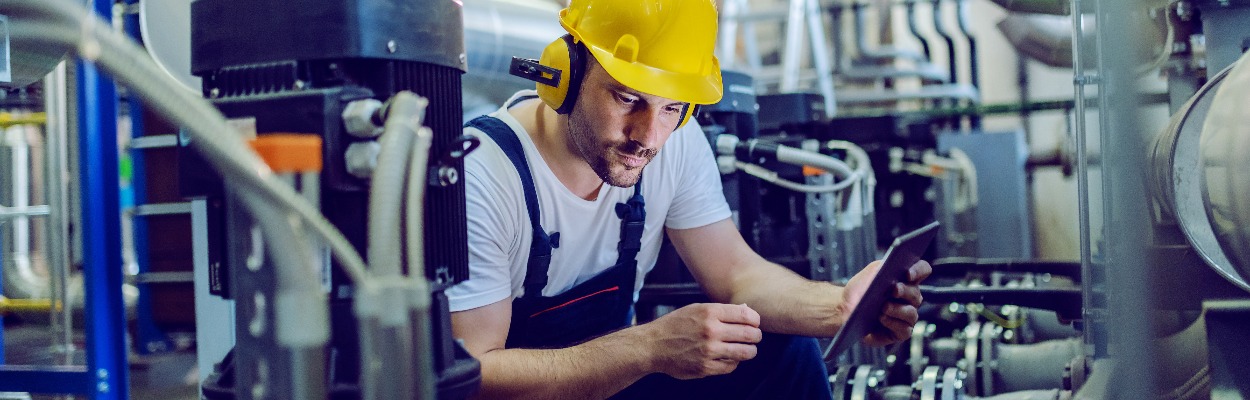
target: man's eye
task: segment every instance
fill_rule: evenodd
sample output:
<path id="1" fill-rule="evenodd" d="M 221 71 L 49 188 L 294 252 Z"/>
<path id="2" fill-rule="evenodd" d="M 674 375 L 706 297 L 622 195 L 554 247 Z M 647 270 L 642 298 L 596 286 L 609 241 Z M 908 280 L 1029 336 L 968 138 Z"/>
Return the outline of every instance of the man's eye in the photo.
<path id="1" fill-rule="evenodd" d="M 681 112 L 681 108 L 679 107 L 670 106 L 665 108 L 665 112 L 672 113 L 677 113 Z"/>
<path id="2" fill-rule="evenodd" d="M 622 103 L 626 104 L 631 105 L 637 102 L 637 100 L 638 99 L 625 96 L 618 96 L 618 98 Z"/>

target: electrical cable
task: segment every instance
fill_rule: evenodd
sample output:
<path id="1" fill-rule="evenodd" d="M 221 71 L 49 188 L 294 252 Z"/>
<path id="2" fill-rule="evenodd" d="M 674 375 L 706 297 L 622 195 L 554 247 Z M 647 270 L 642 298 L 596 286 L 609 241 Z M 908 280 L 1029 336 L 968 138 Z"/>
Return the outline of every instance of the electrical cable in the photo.
<path id="1" fill-rule="evenodd" d="M 840 191 L 849 188 L 858 179 L 845 179 L 830 185 L 810 185 L 799 183 L 781 178 L 777 172 L 768 169 L 759 165 L 735 161 L 734 164 L 738 169 L 757 178 L 787 189 L 799 192 L 808 193 L 823 193 Z"/>
<path id="2" fill-rule="evenodd" d="M 402 275 L 403 246 L 401 224 L 403 220 L 395 217 L 403 212 L 405 189 L 409 189 L 405 179 L 417 179 L 408 176 L 414 141 L 420 128 L 428 101 L 408 92 L 401 92 L 391 97 L 383 108 L 385 117 L 384 130 L 378 140 L 381 150 L 378 155 L 376 167 L 372 174 L 369 194 L 368 231 L 367 254 L 372 277 L 398 277 Z"/>

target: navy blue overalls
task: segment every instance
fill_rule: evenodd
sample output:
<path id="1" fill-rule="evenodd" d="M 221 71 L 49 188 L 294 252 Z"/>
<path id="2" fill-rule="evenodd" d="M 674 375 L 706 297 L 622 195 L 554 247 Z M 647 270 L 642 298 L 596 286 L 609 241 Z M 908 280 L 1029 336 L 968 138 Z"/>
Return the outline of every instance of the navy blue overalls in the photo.
<path id="1" fill-rule="evenodd" d="M 467 125 L 481 130 L 495 141 L 515 166 L 521 178 L 527 210 L 532 230 L 532 238 L 524 282 L 524 294 L 513 301 L 512 317 L 506 347 L 511 348 L 558 348 L 567 347 L 630 325 L 631 314 L 637 271 L 636 256 L 640 248 L 645 220 L 645 212 L 640 179 L 631 198 L 616 205 L 616 213 L 622 220 L 617 262 L 612 267 L 558 295 L 549 297 L 541 295 L 547 283 L 552 249 L 559 247 L 559 233 L 547 233 L 541 226 L 536 191 L 521 143 L 512 129 L 502 121 L 490 116 L 483 116 L 470 121 Z"/>
<path id="2" fill-rule="evenodd" d="M 548 233 L 540 225 L 538 202 L 532 176 L 517 134 L 504 122 L 491 116 L 481 116 L 465 125 L 481 130 L 495 141 L 515 166 L 521 179 L 532 232 L 523 295 L 513 301 L 511 324 L 506 342 L 506 348 L 564 348 L 630 326 L 637 269 L 636 256 L 641 246 L 645 215 L 640 179 L 631 198 L 616 205 L 616 213 L 622 220 L 617 263 L 609 269 L 557 296 L 547 297 L 541 294 L 546 285 L 552 249 L 559 247 L 559 233 Z M 651 374 L 611 398 L 617 399 L 710 398 L 735 399 L 831 399 L 825 367 L 815 339 L 765 332 L 755 359 L 743 362 L 733 373 L 691 380 L 679 380 L 660 373 Z M 512 103 L 532 98 L 523 96 Z"/>

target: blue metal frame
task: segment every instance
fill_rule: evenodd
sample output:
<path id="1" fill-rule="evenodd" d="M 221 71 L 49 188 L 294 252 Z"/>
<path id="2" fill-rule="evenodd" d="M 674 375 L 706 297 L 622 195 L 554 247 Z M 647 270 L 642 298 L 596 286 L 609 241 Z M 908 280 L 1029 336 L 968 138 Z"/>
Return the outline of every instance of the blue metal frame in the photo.
<path id="1" fill-rule="evenodd" d="M 82 222 L 85 298 L 86 366 L 0 366 L 0 391 L 88 394 L 95 399 L 124 399 L 129 398 L 127 353 L 125 346 L 125 312 L 122 296 L 122 270 L 117 138 L 117 96 L 114 84 L 92 64 L 81 61 L 77 63 L 79 172 L 82 206 Z M 93 10 L 107 20 L 112 16 L 112 2 L 107 0 L 92 0 Z"/>
<path id="2" fill-rule="evenodd" d="M 135 348 L 141 354 L 149 354 L 163 352 L 173 349 L 172 342 L 166 332 L 157 325 L 153 315 L 153 301 L 150 283 L 137 283 L 138 297 L 136 308 L 136 317 Z M 135 215 L 132 219 L 132 235 L 135 259 L 139 273 L 149 272 L 150 266 L 148 247 L 148 225 L 145 217 Z M 132 173 L 129 188 L 131 192 L 134 205 L 146 204 L 146 180 L 143 150 L 133 150 L 128 153 L 131 159 Z M 131 127 L 131 138 L 141 137 L 145 129 L 144 108 L 141 100 L 134 96 L 127 98 Z M 131 14 L 126 17 L 126 32 L 136 40 L 141 40 L 138 15 Z M 137 4 L 139 0 L 127 0 L 127 4 Z"/>
<path id="3" fill-rule="evenodd" d="M 80 61 L 78 65 L 79 149 L 79 173 L 82 196 L 82 223 L 86 322 L 85 326 L 88 374 L 95 380 L 94 399 L 128 399 L 127 361 L 125 343 L 125 311 L 122 299 L 122 268 L 118 168 L 117 125 L 117 95 L 113 82 L 102 75 L 94 65 Z M 94 0 L 95 11 L 104 15 L 111 15 L 111 2 Z"/>
<path id="4" fill-rule="evenodd" d="M 125 311 L 122 299 L 122 270 L 116 117 L 117 97 L 113 83 L 101 75 L 94 65 L 79 61 L 78 89 L 79 93 L 79 173 L 82 192 L 84 280 L 86 287 L 86 344 L 88 372 L 94 372 L 97 399 L 128 399 L 127 361 L 125 343 Z M 97 12 L 110 13 L 111 3 L 96 0 Z"/>

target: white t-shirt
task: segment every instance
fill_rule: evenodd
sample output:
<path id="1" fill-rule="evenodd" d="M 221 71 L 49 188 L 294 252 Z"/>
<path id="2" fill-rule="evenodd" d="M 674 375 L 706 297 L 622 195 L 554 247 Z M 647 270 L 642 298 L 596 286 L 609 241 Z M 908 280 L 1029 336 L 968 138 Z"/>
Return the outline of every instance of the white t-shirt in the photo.
<path id="1" fill-rule="evenodd" d="M 532 235 L 521 180 L 513 164 L 489 136 L 474 128 L 466 128 L 465 133 L 479 137 L 482 145 L 465 159 L 469 261 L 470 279 L 446 290 L 452 312 L 467 310 L 522 296 Z M 504 107 L 490 115 L 500 119 L 517 133 L 530 168 L 539 202 L 541 225 L 548 233 L 560 232 L 559 248 L 553 249 L 544 296 L 558 295 L 604 271 L 616 263 L 621 220 L 614 211 L 615 205 L 626 201 L 634 192 L 633 188 L 621 188 L 603 184 L 595 200 L 588 201 L 574 194 L 559 181 L 537 150 L 531 137 Z M 710 146 L 697 123 L 692 121 L 674 133 L 643 171 L 642 186 L 647 219 L 637 259 L 638 270 L 635 299 L 645 276 L 656 262 L 662 241 L 662 228 L 687 229 L 700 227 L 729 218 L 731 214 L 723 194 L 719 175 Z M 535 96 L 535 91 L 518 92 L 505 106 L 522 97 Z"/>

